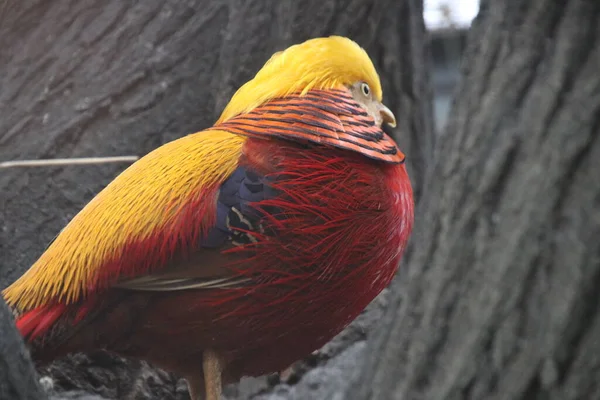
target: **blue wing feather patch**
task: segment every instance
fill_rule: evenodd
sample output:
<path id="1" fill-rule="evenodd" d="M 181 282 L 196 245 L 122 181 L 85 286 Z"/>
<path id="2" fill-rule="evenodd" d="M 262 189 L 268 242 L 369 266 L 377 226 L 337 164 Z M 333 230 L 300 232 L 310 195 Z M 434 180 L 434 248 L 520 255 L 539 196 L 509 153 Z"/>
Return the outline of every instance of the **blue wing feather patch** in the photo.
<path id="1" fill-rule="evenodd" d="M 207 236 L 202 242 L 202 246 L 206 248 L 214 248 L 222 246 L 229 242 L 237 246 L 257 241 L 250 232 L 262 229 L 260 225 L 261 217 L 251 205 L 252 203 L 271 198 L 277 194 L 266 178 L 240 165 L 234 172 L 221 186 L 217 206 L 217 218 L 215 226 L 210 230 Z"/>

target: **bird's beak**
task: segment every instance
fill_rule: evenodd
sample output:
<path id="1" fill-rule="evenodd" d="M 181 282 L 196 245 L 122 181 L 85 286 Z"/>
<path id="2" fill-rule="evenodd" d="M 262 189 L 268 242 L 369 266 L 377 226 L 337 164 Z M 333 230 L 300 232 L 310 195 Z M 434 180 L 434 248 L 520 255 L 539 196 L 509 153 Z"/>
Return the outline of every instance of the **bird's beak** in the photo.
<path id="1" fill-rule="evenodd" d="M 385 105 L 381 104 L 380 113 L 383 121 L 393 128 L 396 127 L 396 119 L 394 115 L 391 110 L 387 107 Z"/>

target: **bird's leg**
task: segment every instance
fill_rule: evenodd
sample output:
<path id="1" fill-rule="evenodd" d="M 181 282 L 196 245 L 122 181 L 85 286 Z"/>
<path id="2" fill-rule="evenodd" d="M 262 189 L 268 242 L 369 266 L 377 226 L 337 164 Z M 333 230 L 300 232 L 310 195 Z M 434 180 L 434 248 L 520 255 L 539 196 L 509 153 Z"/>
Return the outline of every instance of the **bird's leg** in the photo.
<path id="1" fill-rule="evenodd" d="M 191 400 L 205 400 L 205 388 L 203 376 L 198 374 L 191 377 L 187 377 L 186 380 L 187 380 L 190 397 Z"/>
<path id="2" fill-rule="evenodd" d="M 223 365 L 222 360 L 217 353 L 209 349 L 204 351 L 203 356 L 204 383 L 206 394 L 206 400 L 220 400 L 222 391 L 222 376 Z"/>

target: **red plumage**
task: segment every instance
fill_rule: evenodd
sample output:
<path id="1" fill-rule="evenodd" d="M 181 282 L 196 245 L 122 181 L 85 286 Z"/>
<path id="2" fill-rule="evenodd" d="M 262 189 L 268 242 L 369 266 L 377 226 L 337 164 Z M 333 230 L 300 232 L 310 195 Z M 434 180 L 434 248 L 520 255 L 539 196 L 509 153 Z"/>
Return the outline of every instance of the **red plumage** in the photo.
<path id="1" fill-rule="evenodd" d="M 192 290 L 168 292 L 141 292 L 112 289 L 67 308 L 63 314 L 81 320 L 82 310 L 87 314 L 83 322 L 74 326 L 69 339 L 38 347 L 37 359 L 51 359 L 66 352 L 103 348 L 125 355 L 147 359 L 163 367 L 186 374 L 197 365 L 207 342 L 227 360 L 227 377 L 236 379 L 243 375 L 257 375 L 285 368 L 299 358 L 319 348 L 354 319 L 379 292 L 388 285 L 395 272 L 412 227 L 413 209 L 411 186 L 403 164 L 385 164 L 342 150 L 313 146 L 305 147 L 289 142 L 274 140 L 248 139 L 240 163 L 277 179 L 273 185 L 282 194 L 253 204 L 256 209 L 276 207 L 286 218 L 267 213 L 264 235 L 255 234 L 259 242 L 231 248 L 223 253 L 233 257 L 221 267 L 231 270 L 232 275 L 251 279 L 253 284 L 227 289 Z M 50 305 L 44 313 L 34 310 L 20 318 L 20 330 L 26 335 L 29 330 L 27 320 L 38 315 L 48 318 L 59 313 Z M 38 331 L 52 325 L 39 323 L 33 329 Z M 150 251 L 152 245 L 147 245 L 142 251 Z M 264 159 L 273 160 L 265 165 Z"/>
<path id="2" fill-rule="evenodd" d="M 29 342 L 36 361 L 49 361 L 67 353 L 103 349 L 126 356 L 143 359 L 192 379 L 203 374 L 202 358 L 207 349 L 217 353 L 224 364 L 223 380 L 234 381 L 245 375 L 254 376 L 281 370 L 325 344 L 354 319 L 389 284 L 396 271 L 413 225 L 413 196 L 402 153 L 346 90 L 312 91 L 305 97 L 296 95 L 275 100 L 212 128 L 247 137 L 240 145 L 237 169 L 251 171 L 269 186 L 270 194 L 250 202 L 242 218 L 259 221 L 259 225 L 227 226 L 229 233 L 247 234 L 248 241 L 240 244 L 229 238 L 227 244 L 212 248 L 207 238 L 224 221 L 218 210 L 221 192 L 231 189 L 225 181 L 193 190 L 183 203 L 163 205 L 161 212 L 174 217 L 147 236 L 133 238 L 103 259 L 88 283 L 86 295 L 72 303 L 57 300 L 22 313 L 16 325 Z M 150 287 L 157 283 L 164 286 L 159 291 Z M 181 285 L 195 285 L 192 290 Z"/>
<path id="3" fill-rule="evenodd" d="M 177 217 L 162 230 L 157 230 L 149 237 L 129 242 L 120 252 L 107 259 L 103 265 L 97 269 L 101 272 L 90 282 L 89 287 L 90 292 L 100 291 L 111 286 L 120 280 L 154 272 L 162 268 L 169 263 L 186 261 L 194 252 L 198 251 L 201 240 L 207 233 L 207 228 L 214 224 L 216 216 L 215 199 L 219 189 L 218 187 L 201 188 L 184 206 L 179 208 L 176 213 Z M 171 209 L 165 208 L 164 213 L 170 213 Z"/>
<path id="4" fill-rule="evenodd" d="M 396 117 L 382 102 L 382 89 L 376 70 L 365 51 L 346 37 L 315 38 L 274 55 L 254 78 L 238 90 L 214 126 L 163 145 L 127 168 L 80 211 L 22 277 L 2 292 L 7 302 L 19 315 L 17 323 L 37 362 L 49 361 L 65 354 L 103 349 L 125 356 L 143 359 L 188 378 L 193 399 L 204 394 L 211 400 L 219 399 L 223 381 L 234 381 L 244 375 L 258 375 L 282 370 L 320 347 L 351 322 L 392 280 L 413 227 L 413 196 L 402 153 L 380 126 L 385 122 L 395 127 Z"/>

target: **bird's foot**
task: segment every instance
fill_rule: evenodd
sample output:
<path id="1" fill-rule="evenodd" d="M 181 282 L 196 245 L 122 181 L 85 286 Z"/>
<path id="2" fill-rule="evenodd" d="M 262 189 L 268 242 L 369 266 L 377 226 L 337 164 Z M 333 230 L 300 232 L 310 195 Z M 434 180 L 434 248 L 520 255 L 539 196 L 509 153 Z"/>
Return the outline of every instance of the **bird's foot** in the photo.
<path id="1" fill-rule="evenodd" d="M 222 391 L 222 379 L 223 363 L 221 357 L 215 352 L 211 350 L 206 350 L 203 354 L 204 383 L 206 395 L 205 400 L 220 400 Z"/>

